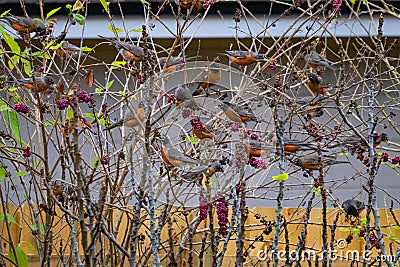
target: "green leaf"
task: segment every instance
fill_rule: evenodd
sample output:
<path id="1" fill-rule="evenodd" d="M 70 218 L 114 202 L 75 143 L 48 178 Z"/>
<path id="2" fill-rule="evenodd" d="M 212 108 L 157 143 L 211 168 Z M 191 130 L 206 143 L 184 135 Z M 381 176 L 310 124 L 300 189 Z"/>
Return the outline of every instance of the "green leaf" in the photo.
<path id="1" fill-rule="evenodd" d="M 28 247 L 32 253 L 32 254 L 37 255 L 38 255 L 38 252 L 34 245 L 30 244 L 32 243 L 27 242 L 27 245 Z"/>
<path id="2" fill-rule="evenodd" d="M 0 180 L 2 180 L 6 179 L 6 168 L 5 170 L 4 166 L 0 166 Z"/>
<path id="3" fill-rule="evenodd" d="M 21 245 L 22 244 L 18 244 L 15 248 L 16 257 L 18 261 L 18 266 L 21 267 L 28 267 L 28 257 L 26 253 L 22 250 Z M 14 252 L 11 250 L 9 254 L 9 257 L 11 261 L 15 263 L 17 262 L 15 258 Z"/>
<path id="4" fill-rule="evenodd" d="M 339 231 L 343 232 L 347 232 L 350 230 L 347 228 L 343 227 L 339 227 Z"/>
<path id="5" fill-rule="evenodd" d="M 383 154 L 383 152 L 377 152 L 378 157 L 379 156 L 382 156 Z"/>
<path id="6" fill-rule="evenodd" d="M 72 5 L 71 4 L 67 4 L 66 7 L 67 9 L 71 9 L 72 7 Z"/>
<path id="7" fill-rule="evenodd" d="M 101 157 L 97 156 L 93 159 L 92 166 L 94 167 L 98 165 L 99 164 L 99 160 L 100 158 Z"/>
<path id="8" fill-rule="evenodd" d="M 73 116 L 73 110 L 70 108 L 68 108 L 66 116 L 66 119 L 70 119 L 69 120 L 73 118 L 74 114 Z"/>
<path id="9" fill-rule="evenodd" d="M 94 119 L 96 118 L 95 114 L 91 113 L 84 113 L 85 116 L 89 118 Z"/>
<path id="10" fill-rule="evenodd" d="M 61 43 L 56 44 L 56 40 L 54 40 L 50 42 L 45 46 L 45 49 L 55 50 L 59 49 L 62 45 L 64 41 L 60 42 Z"/>
<path id="11" fill-rule="evenodd" d="M 17 225 L 18 225 L 18 224 L 12 214 L 7 213 L 7 219 L 8 223 L 13 223 Z M 3 223 L 5 222 L 5 218 L 4 213 L 0 213 L 0 222 L 4 222 Z"/>
<path id="12" fill-rule="evenodd" d="M 44 234 L 45 232 L 44 226 L 43 224 L 39 224 L 39 228 L 41 229 L 39 229 L 41 234 Z M 36 224 L 34 224 L 30 225 L 30 226 L 33 231 L 37 231 L 37 227 Z"/>
<path id="13" fill-rule="evenodd" d="M 46 120 L 44 123 L 44 125 L 46 128 L 51 126 L 55 123 L 54 122 L 53 120 Z"/>
<path id="14" fill-rule="evenodd" d="M 109 88 L 113 85 L 114 81 L 113 79 L 112 81 L 108 82 L 107 87 L 107 89 L 111 89 Z"/>
<path id="15" fill-rule="evenodd" d="M 143 3 L 141 4 L 150 4 L 145 0 L 139 0 Z"/>
<path id="16" fill-rule="evenodd" d="M 121 66 L 127 65 L 125 64 L 128 62 L 124 61 L 115 61 L 110 64 L 112 65 L 110 69 L 112 70 L 115 69 L 119 68 Z"/>
<path id="17" fill-rule="evenodd" d="M 6 32 L 2 32 L 2 35 L 5 41 L 10 48 L 12 52 L 18 55 L 20 55 L 21 50 L 18 44 L 11 35 L 7 34 Z"/>
<path id="18" fill-rule="evenodd" d="M 12 10 L 11 9 L 4 11 L 0 16 L 0 18 L 2 18 L 6 15 Z"/>
<path id="19" fill-rule="evenodd" d="M 195 136 L 185 136 L 185 142 L 188 142 L 192 144 L 198 144 L 199 142 L 196 138 Z"/>
<path id="20" fill-rule="evenodd" d="M 349 0 L 350 3 L 354 5 L 356 2 L 356 0 Z"/>
<path id="21" fill-rule="evenodd" d="M 10 110 L 8 109 L 10 109 L 7 104 L 3 104 L 1 105 L 0 106 L 0 111 Z"/>
<path id="22" fill-rule="evenodd" d="M 46 59 L 50 59 L 50 56 L 47 54 L 43 54 L 43 52 L 41 51 L 37 51 L 31 54 L 36 57 L 41 58 L 45 57 Z"/>
<path id="23" fill-rule="evenodd" d="M 11 70 L 13 70 L 14 69 L 15 65 L 19 63 L 20 57 L 19 55 L 13 55 L 8 62 L 8 64 Z"/>
<path id="24" fill-rule="evenodd" d="M 114 33 L 119 33 L 123 32 L 123 30 L 112 26 L 113 25 L 111 25 L 107 27 L 107 29 Z"/>
<path id="25" fill-rule="evenodd" d="M 136 28 L 138 29 L 133 29 L 128 32 L 136 32 L 140 33 L 144 30 L 141 28 Z"/>
<path id="26" fill-rule="evenodd" d="M 362 217 L 360 220 L 360 222 L 362 226 L 366 225 L 366 217 Z"/>
<path id="27" fill-rule="evenodd" d="M 15 176 L 17 177 L 21 177 L 27 174 L 29 172 L 24 171 L 20 171 L 16 173 Z"/>
<path id="28" fill-rule="evenodd" d="M 348 153 L 346 152 L 342 152 L 338 155 L 341 156 L 348 156 Z"/>
<path id="29" fill-rule="evenodd" d="M 122 91 L 119 91 L 118 93 L 121 97 L 125 97 L 126 96 L 126 92 Z"/>
<path id="30" fill-rule="evenodd" d="M 48 14 L 47 12 L 46 19 L 47 20 L 53 15 L 61 9 L 61 7 L 51 10 Z"/>
<path id="31" fill-rule="evenodd" d="M 284 181 L 288 180 L 289 175 L 287 174 L 289 173 L 283 173 L 281 174 L 280 174 L 276 176 L 272 176 L 272 180 L 277 181 Z"/>
<path id="32" fill-rule="evenodd" d="M 85 17 L 83 15 L 74 13 L 72 15 L 74 20 L 75 20 L 79 23 L 77 24 L 83 25 L 84 23 Z"/>
<path id="33" fill-rule="evenodd" d="M 104 118 L 101 118 L 98 120 L 101 125 L 105 126 L 105 122 L 106 122 Z"/>
<path id="34" fill-rule="evenodd" d="M 314 189 L 314 193 L 316 197 L 317 196 L 321 193 L 321 189 L 322 188 L 318 187 Z"/>
<path id="35" fill-rule="evenodd" d="M 109 6 L 110 2 L 108 2 L 105 0 L 100 0 L 100 4 L 101 3 L 103 7 L 106 12 L 109 12 Z"/>
<path id="36" fill-rule="evenodd" d="M 34 168 L 37 168 L 38 164 L 39 166 L 40 161 L 38 160 L 37 159 L 34 163 Z"/>
<path id="37" fill-rule="evenodd" d="M 95 87 L 95 92 L 97 93 L 101 93 L 102 91 L 102 89 L 97 87 L 96 89 Z"/>
<path id="38" fill-rule="evenodd" d="M 360 229 L 356 228 L 354 229 L 353 230 L 354 234 L 358 236 L 359 236 L 360 232 Z"/>
<path id="39" fill-rule="evenodd" d="M 27 144 L 20 139 L 20 135 L 19 126 L 20 124 L 19 119 L 16 113 L 12 111 L 3 111 L 4 115 L 5 121 L 7 125 L 11 130 L 11 132 L 16 141 L 20 143 L 24 146 L 27 146 Z"/>
<path id="40" fill-rule="evenodd" d="M 396 225 L 392 227 L 396 230 L 396 231 L 400 233 L 400 226 Z"/>
<path id="41" fill-rule="evenodd" d="M 92 48 L 85 46 L 84 47 L 78 48 L 75 50 L 80 50 L 84 52 L 89 52 L 93 50 Z"/>
<path id="42" fill-rule="evenodd" d="M 396 163 L 398 164 L 393 164 L 392 163 L 391 168 L 394 169 L 400 164 Z"/>

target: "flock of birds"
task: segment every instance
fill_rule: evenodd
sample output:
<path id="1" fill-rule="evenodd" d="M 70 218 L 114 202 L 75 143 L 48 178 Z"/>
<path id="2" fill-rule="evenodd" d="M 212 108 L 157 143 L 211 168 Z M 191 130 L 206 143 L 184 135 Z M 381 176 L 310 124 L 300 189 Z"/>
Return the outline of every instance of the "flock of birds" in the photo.
<path id="1" fill-rule="evenodd" d="M 221 78 L 221 69 L 219 61 L 213 61 L 209 66 L 209 70 L 203 81 L 199 83 L 199 87 L 193 92 L 185 85 L 178 86 L 174 95 L 175 104 L 190 109 L 196 109 L 196 103 L 192 97 L 201 94 L 202 90 L 206 91 L 218 83 Z M 313 93 L 322 95 L 328 91 L 330 85 L 324 83 L 320 75 L 324 69 L 337 70 L 334 64 L 316 52 L 316 47 L 311 45 L 307 49 L 307 53 L 304 58 L 307 63 L 312 69 L 308 75 L 307 86 Z M 0 19 L 6 22 L 23 37 L 35 32 L 37 37 L 46 34 L 46 26 L 40 21 L 25 17 L 20 17 L 9 14 Z M 200 161 L 186 155 L 174 147 L 166 136 L 162 136 L 158 138 L 162 142 L 161 153 L 162 160 L 166 165 L 178 167 L 188 164 L 202 165 Z M 252 121 L 256 123 L 261 122 L 249 108 L 227 102 L 221 102 L 219 106 L 232 123 L 244 124 Z M 102 39 L 107 40 L 116 48 L 125 61 L 131 63 L 143 61 L 148 51 L 143 48 L 132 43 L 113 39 L 108 39 L 99 35 Z M 318 157 L 317 152 L 310 155 L 295 157 L 292 163 L 304 169 L 313 170 L 318 170 L 334 164 L 349 163 L 345 161 L 338 161 L 328 156 Z M 53 78 L 47 75 L 39 75 L 17 81 L 31 91 L 49 94 L 56 90 L 57 86 Z M 242 67 L 258 62 L 269 62 L 264 54 L 240 50 L 227 50 L 224 54 L 235 64 Z M 137 127 L 144 119 L 144 107 L 141 103 L 134 112 L 127 111 L 122 120 L 106 128 L 107 131 L 119 126 L 125 126 L 130 128 Z M 197 60 L 199 56 L 192 57 L 162 57 L 158 59 L 159 66 L 165 71 L 171 72 L 181 68 L 184 63 Z M 192 180 L 197 180 L 212 176 L 216 171 L 222 171 L 222 167 L 217 162 L 207 166 L 193 167 L 185 176 Z M 288 153 L 296 153 L 300 151 L 317 151 L 316 147 L 302 141 L 283 138 L 283 150 Z M 197 118 L 192 118 L 191 122 L 193 134 L 201 140 L 215 138 L 215 132 Z M 246 150 L 250 157 L 262 157 L 271 148 L 263 140 L 253 139 L 246 143 Z M 89 54 L 85 54 L 76 46 L 64 41 L 61 46 L 56 52 L 59 57 L 74 57 L 80 54 L 89 58 L 97 59 Z M 357 217 L 364 208 L 364 204 L 356 200 L 346 200 L 342 206 L 348 214 Z M 358 152 L 366 151 L 369 147 L 359 138 L 350 138 L 337 144 L 337 146 L 347 146 Z M 378 146 L 382 141 L 389 142 L 386 133 L 374 135 L 374 147 Z M 276 147 L 280 147 L 276 135 L 270 134 L 266 139 Z"/>

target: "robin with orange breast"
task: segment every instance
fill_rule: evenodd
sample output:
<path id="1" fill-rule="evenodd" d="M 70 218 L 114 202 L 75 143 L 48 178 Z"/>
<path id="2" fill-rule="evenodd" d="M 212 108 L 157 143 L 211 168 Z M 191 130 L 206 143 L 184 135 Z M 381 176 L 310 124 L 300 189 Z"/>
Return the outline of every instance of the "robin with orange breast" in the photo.
<path id="1" fill-rule="evenodd" d="M 219 62 L 212 62 L 209 66 L 208 71 L 204 79 L 200 84 L 200 87 L 204 89 L 207 89 L 213 86 L 219 82 L 220 81 L 222 72 L 221 67 Z"/>
<path id="2" fill-rule="evenodd" d="M 36 91 L 41 93 L 48 94 L 49 94 L 57 90 L 57 86 L 54 81 L 54 79 L 50 76 L 34 76 L 34 78 L 32 77 L 30 78 L 26 78 L 22 80 L 18 80 L 18 82 L 22 85 L 23 85 L 28 89 L 34 92 Z"/>
<path id="3" fill-rule="evenodd" d="M 241 123 L 246 123 L 251 121 L 258 122 L 260 121 L 258 119 L 250 109 L 246 109 L 240 106 L 238 106 L 228 102 L 222 102 L 215 108 L 221 108 L 224 112 L 228 118 L 234 122 Z"/>
<path id="4" fill-rule="evenodd" d="M 265 155 L 265 154 L 269 152 L 274 148 L 271 146 L 269 146 L 263 142 L 258 140 L 251 140 L 247 143 L 246 144 L 246 150 L 249 155 L 249 157 L 261 157 Z"/>
<path id="5" fill-rule="evenodd" d="M 200 58 L 202 57 L 200 56 L 194 56 L 183 58 L 185 57 L 180 57 L 176 56 L 178 57 L 170 57 L 168 61 L 167 63 L 167 61 L 168 57 L 160 57 L 158 61 L 159 63 L 160 68 L 165 72 L 171 72 L 182 69 L 183 66 L 188 62 L 195 61 Z"/>
<path id="6" fill-rule="evenodd" d="M 234 63 L 240 66 L 247 66 L 256 62 L 266 62 L 267 60 L 264 54 L 259 54 L 254 52 L 239 50 L 225 50 L 225 55 L 229 56 L 230 60 Z"/>
<path id="7" fill-rule="evenodd" d="M 125 60 L 129 62 L 140 62 L 144 59 L 145 53 L 144 48 L 135 45 L 131 43 L 106 38 L 100 35 L 98 35 L 99 37 L 112 43 L 123 58 Z"/>
<path id="8" fill-rule="evenodd" d="M 315 70 L 316 70 L 320 67 L 324 67 L 332 70 L 335 71 L 338 69 L 331 64 L 333 63 L 326 59 L 316 52 L 316 46 L 312 45 L 307 48 L 308 52 L 308 54 L 306 54 L 304 58 L 308 65 Z"/>
<path id="9" fill-rule="evenodd" d="M 173 148 L 171 143 L 168 137 L 164 136 L 162 136 L 157 140 L 161 140 L 162 145 L 161 152 L 161 156 L 164 162 L 168 165 L 174 166 L 176 167 L 180 167 L 187 164 L 192 164 L 196 165 L 201 163 L 199 159 L 194 159 L 186 155 L 174 148 Z"/>
<path id="10" fill-rule="evenodd" d="M 348 216 L 349 215 L 354 216 L 354 217 L 359 218 L 360 214 L 365 208 L 365 204 L 362 202 L 357 200 L 349 199 L 345 201 L 344 201 L 342 205 L 342 207 Z"/>
<path id="11" fill-rule="evenodd" d="M 175 0 L 179 5 L 181 9 L 190 10 L 190 9 L 195 12 L 198 12 L 202 10 L 202 4 L 200 0 Z M 193 9 L 192 7 L 193 5 Z"/>
<path id="12" fill-rule="evenodd" d="M 65 58 L 69 56 L 73 58 L 77 58 L 81 52 L 81 54 L 82 57 L 86 57 L 90 58 L 94 60 L 98 60 L 98 59 L 86 53 L 82 52 L 80 48 L 77 46 L 72 44 L 67 41 L 63 41 L 61 47 L 56 50 L 56 54 L 61 58 Z"/>
<path id="13" fill-rule="evenodd" d="M 322 94 L 322 95 L 329 91 L 329 85 L 325 84 L 324 83 L 321 76 L 319 76 L 313 73 L 309 73 L 308 76 L 307 85 L 308 87 L 313 93 L 318 94 Z"/>
<path id="14" fill-rule="evenodd" d="M 186 107 L 192 109 L 196 109 L 198 108 L 197 104 L 193 98 L 193 95 L 191 91 L 188 86 L 184 84 L 181 84 L 176 88 L 175 93 L 175 97 L 176 105 L 179 106 L 183 104 Z"/>
<path id="15" fill-rule="evenodd" d="M 34 32 L 39 36 L 43 36 L 46 32 L 46 28 L 44 24 L 41 21 L 25 17 L 16 16 L 9 14 L 8 15 L 1 19 L 6 21 L 9 25 L 21 35 L 26 35 Z"/>
<path id="16" fill-rule="evenodd" d="M 144 106 L 142 102 L 140 102 L 138 107 L 135 112 L 136 114 L 135 116 L 133 111 L 129 108 L 128 108 L 124 117 L 124 118 L 104 129 L 105 130 L 110 130 L 116 127 L 124 126 L 129 128 L 133 128 L 140 125 L 144 120 Z"/>
<path id="17" fill-rule="evenodd" d="M 318 169 L 323 168 L 336 164 L 338 164 L 351 163 L 347 161 L 337 161 L 333 158 L 324 156 L 321 158 L 321 162 L 319 162 L 317 154 L 310 154 L 312 155 L 308 155 L 301 157 L 297 157 L 292 160 L 292 163 L 297 166 L 303 168 L 301 169 L 316 170 L 320 170 Z"/>
<path id="18" fill-rule="evenodd" d="M 197 118 L 194 118 L 191 120 L 192 130 L 195 136 L 199 138 L 201 140 L 208 139 L 212 139 L 215 137 L 215 133 L 213 132 L 208 128 Z"/>
<path id="19" fill-rule="evenodd" d="M 287 152 L 291 153 L 295 153 L 299 151 L 309 151 L 314 150 L 316 152 L 317 148 L 311 146 L 311 145 L 304 143 L 304 141 L 289 139 L 285 137 L 283 137 L 284 151 Z M 271 142 L 275 147 L 279 147 L 279 142 L 277 137 L 275 133 L 271 132 L 267 137 L 267 141 Z M 320 150 L 323 152 L 328 152 L 325 150 Z"/>
<path id="20" fill-rule="evenodd" d="M 213 162 L 208 166 L 202 166 L 191 168 L 190 171 L 185 173 L 181 175 L 182 179 L 189 182 L 203 182 L 203 179 L 207 179 L 207 180 L 211 177 L 217 172 L 223 172 L 223 169 L 219 162 Z"/>

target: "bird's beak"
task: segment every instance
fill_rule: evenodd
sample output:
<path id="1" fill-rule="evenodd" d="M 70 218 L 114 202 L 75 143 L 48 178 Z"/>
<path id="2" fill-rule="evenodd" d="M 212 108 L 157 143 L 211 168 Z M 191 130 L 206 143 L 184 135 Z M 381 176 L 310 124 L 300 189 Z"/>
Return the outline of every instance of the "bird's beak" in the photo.
<path id="1" fill-rule="evenodd" d="M 222 107 L 219 105 L 217 105 L 213 108 L 217 108 L 215 109 L 220 108 Z"/>
<path id="2" fill-rule="evenodd" d="M 157 136 L 156 138 L 155 136 L 155 139 L 160 141 L 161 139 L 161 138 Z"/>
<path id="3" fill-rule="evenodd" d="M 389 142 L 388 138 L 387 140 L 386 138 L 385 143 L 388 145 L 390 145 Z"/>
<path id="4" fill-rule="evenodd" d="M 49 89 L 52 91 L 57 91 L 57 84 L 53 84 L 49 86 Z"/>

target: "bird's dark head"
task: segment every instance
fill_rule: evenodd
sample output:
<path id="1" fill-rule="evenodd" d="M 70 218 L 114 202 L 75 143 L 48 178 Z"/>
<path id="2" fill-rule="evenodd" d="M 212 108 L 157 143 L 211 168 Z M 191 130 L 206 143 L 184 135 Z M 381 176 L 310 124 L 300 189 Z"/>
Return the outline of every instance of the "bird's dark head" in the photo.
<path id="1" fill-rule="evenodd" d="M 389 144 L 389 142 L 388 135 L 385 133 L 381 133 L 381 140 L 387 144 Z"/>
<path id="2" fill-rule="evenodd" d="M 216 161 L 212 163 L 211 166 L 212 167 L 215 169 L 215 172 L 222 172 L 224 171 L 223 168 L 219 162 Z"/>
<path id="3" fill-rule="evenodd" d="M 35 19 L 34 22 L 36 29 L 36 35 L 39 36 L 43 36 L 46 32 L 46 28 L 44 24 L 42 22 Z"/>
<path id="4" fill-rule="evenodd" d="M 300 166 L 300 168 L 302 164 L 302 160 L 299 158 L 294 158 L 292 161 L 293 164 L 297 166 Z"/>

